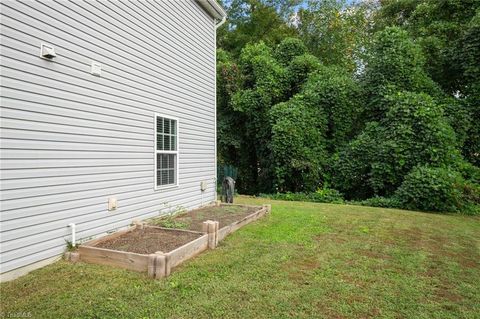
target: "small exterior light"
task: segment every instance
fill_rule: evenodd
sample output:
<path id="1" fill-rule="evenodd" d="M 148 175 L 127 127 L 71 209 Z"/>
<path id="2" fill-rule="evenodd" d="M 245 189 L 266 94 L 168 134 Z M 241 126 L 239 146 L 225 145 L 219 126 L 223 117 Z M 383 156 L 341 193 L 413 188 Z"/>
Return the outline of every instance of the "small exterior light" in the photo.
<path id="1" fill-rule="evenodd" d="M 41 44 L 40 53 L 40 57 L 46 59 L 51 60 L 56 57 L 55 49 L 54 49 L 53 45 L 43 43 Z"/>

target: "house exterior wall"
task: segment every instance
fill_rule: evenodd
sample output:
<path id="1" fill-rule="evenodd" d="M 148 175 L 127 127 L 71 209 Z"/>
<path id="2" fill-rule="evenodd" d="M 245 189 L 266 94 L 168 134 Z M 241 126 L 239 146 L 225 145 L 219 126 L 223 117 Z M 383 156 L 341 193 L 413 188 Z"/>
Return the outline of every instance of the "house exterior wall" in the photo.
<path id="1" fill-rule="evenodd" d="M 50 1 L 8 0 L 1 2 L 1 222 L 1 273 L 8 273 L 62 254 L 70 237 L 69 223 L 76 223 L 77 239 L 92 238 L 129 225 L 134 220 L 152 217 L 179 207 L 190 209 L 215 200 L 215 29 L 213 19 L 193 0 L 171 1 L 146 0 L 142 1 Z M 154 182 L 154 113 L 179 118 L 179 187 L 155 190 Z M 39 57 L 41 42 L 55 46 L 57 56 L 52 62 Z M 91 61 L 102 63 L 101 77 L 90 74 Z M 118 210 L 108 211 L 108 197 L 118 198 Z M 208 189 L 202 193 L 200 189 L 200 181 L 207 181 Z"/>

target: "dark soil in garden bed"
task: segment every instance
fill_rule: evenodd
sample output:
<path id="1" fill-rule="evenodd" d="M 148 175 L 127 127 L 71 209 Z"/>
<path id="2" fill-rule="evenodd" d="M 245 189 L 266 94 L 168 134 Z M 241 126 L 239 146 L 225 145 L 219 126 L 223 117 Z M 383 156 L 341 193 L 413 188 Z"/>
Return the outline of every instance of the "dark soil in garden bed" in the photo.
<path id="1" fill-rule="evenodd" d="M 222 205 L 220 206 L 209 206 L 189 211 L 178 215 L 158 218 L 150 220 L 149 223 L 153 225 L 170 228 L 187 229 L 197 231 L 202 231 L 202 226 L 204 221 L 211 220 L 219 222 L 219 228 L 229 225 L 246 217 L 261 209 L 261 207 L 248 207 L 242 206 Z"/>
<path id="2" fill-rule="evenodd" d="M 142 254 L 150 254 L 160 251 L 165 253 L 173 250 L 181 246 L 202 236 L 203 235 L 184 231 L 170 230 L 166 230 L 155 228 L 150 228 L 148 227 L 143 229 L 136 229 L 115 238 L 105 240 L 95 245 L 96 247 Z"/>

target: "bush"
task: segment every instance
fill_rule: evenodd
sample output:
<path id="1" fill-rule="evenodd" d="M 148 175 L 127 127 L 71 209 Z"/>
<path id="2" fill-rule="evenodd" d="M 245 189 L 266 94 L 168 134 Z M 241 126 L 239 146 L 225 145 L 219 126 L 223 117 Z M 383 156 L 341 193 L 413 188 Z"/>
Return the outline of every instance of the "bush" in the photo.
<path id="1" fill-rule="evenodd" d="M 315 192 L 311 193 L 293 193 L 289 192 L 285 193 L 269 194 L 261 194 L 258 196 L 268 198 L 276 200 L 295 201 L 315 202 L 320 203 L 335 203 L 340 204 L 345 202 L 341 193 L 334 189 L 325 188 L 323 189 L 319 189 Z"/>
<path id="2" fill-rule="evenodd" d="M 455 170 L 457 170 L 462 175 L 465 180 L 471 183 L 476 184 L 480 184 L 480 168 L 464 160 L 463 160 L 456 162 Z"/>
<path id="3" fill-rule="evenodd" d="M 396 192 L 395 196 L 402 208 L 416 210 L 446 212 L 463 212 L 467 213 L 478 212 L 478 204 L 480 204 L 480 188 L 478 185 L 465 181 L 461 174 L 448 168 L 440 168 L 425 166 L 418 166 L 409 173 L 402 184 Z"/>
<path id="4" fill-rule="evenodd" d="M 400 204 L 396 198 L 392 197 L 388 198 L 379 196 L 377 196 L 361 201 L 351 201 L 347 204 L 366 206 L 376 207 L 389 208 L 399 208 Z"/>

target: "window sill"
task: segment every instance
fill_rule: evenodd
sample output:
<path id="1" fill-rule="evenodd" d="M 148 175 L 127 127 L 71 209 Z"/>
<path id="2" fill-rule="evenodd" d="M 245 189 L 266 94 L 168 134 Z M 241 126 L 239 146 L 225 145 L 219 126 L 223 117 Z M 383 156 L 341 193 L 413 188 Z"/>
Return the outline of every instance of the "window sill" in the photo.
<path id="1" fill-rule="evenodd" d="M 179 184 L 174 184 L 176 185 L 170 185 L 160 186 L 156 186 L 154 187 L 154 191 L 159 191 L 171 189 L 180 187 L 179 186 Z"/>

